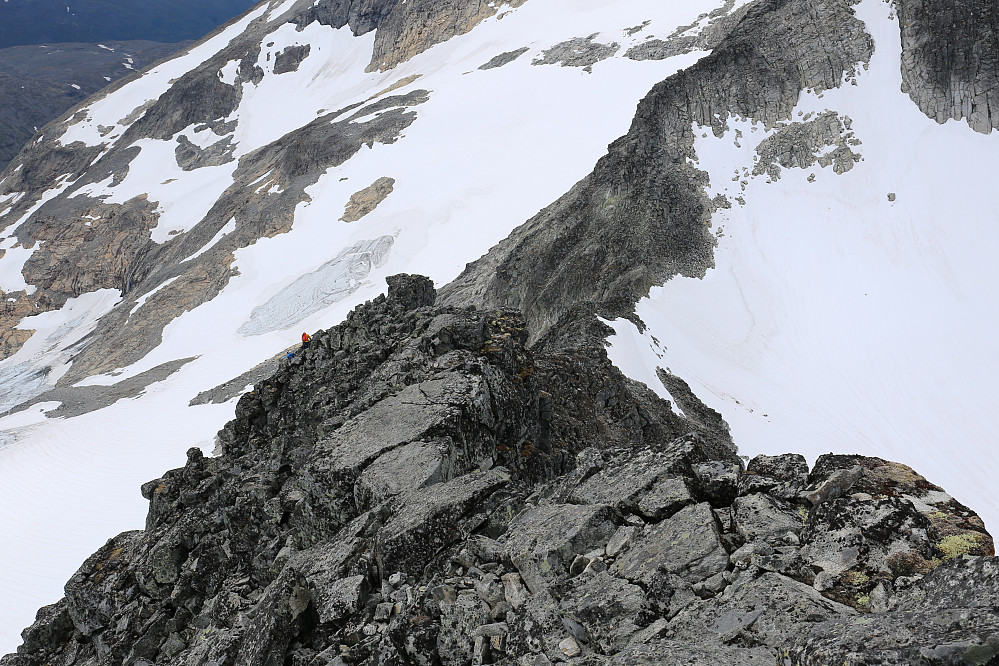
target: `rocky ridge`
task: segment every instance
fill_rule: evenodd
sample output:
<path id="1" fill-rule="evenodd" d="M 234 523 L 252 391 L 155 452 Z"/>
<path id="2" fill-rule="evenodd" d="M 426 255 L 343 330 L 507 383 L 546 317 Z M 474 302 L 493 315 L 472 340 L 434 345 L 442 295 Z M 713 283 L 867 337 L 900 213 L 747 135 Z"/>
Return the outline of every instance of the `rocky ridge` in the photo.
<path id="1" fill-rule="evenodd" d="M 17 654 L 0 659 L 3 666 L 110 664 L 330 664 L 748 664 L 988 664 L 999 656 L 999 568 L 992 541 L 975 514 L 908 467 L 871 457 L 826 455 L 810 470 L 801 455 L 759 456 L 746 464 L 714 423 L 692 422 L 611 366 L 600 346 L 587 342 L 549 352 L 524 346 L 530 335 L 517 311 L 436 307 L 434 286 L 425 277 L 389 277 L 389 293 L 357 308 L 341 325 L 315 335 L 311 344 L 239 400 L 236 417 L 219 435 L 215 457 L 191 448 L 186 465 L 142 486 L 150 507 L 145 530 L 117 535 L 89 559 L 66 585 L 66 598 L 40 611 Z"/>
<path id="2" fill-rule="evenodd" d="M 717 44 L 711 54 L 654 87 L 639 105 L 629 132 L 613 143 L 588 177 L 465 269 L 461 276 L 442 290 L 442 301 L 522 309 L 537 340 L 545 337 L 553 328 L 550 344 L 560 344 L 559 322 L 565 318 L 576 320 L 575 310 L 596 311 L 608 319 L 632 315 L 634 304 L 655 286 L 676 275 L 701 276 L 713 265 L 714 236 L 710 227 L 711 214 L 726 203 L 707 196 L 708 175 L 695 166 L 694 128 L 700 126 L 721 136 L 730 117 L 758 120 L 769 128 L 789 119 L 802 91 L 835 88 L 871 58 L 873 42 L 847 0 L 814 3 L 803 0 L 761 0 L 739 11 L 737 25 L 724 22 L 706 38 Z M 815 132 L 787 130 L 781 145 L 772 148 L 778 154 L 801 152 L 794 140 Z M 574 326 L 567 335 L 578 334 Z"/>
<path id="3" fill-rule="evenodd" d="M 245 31 L 223 49 L 174 81 L 168 90 L 119 121 L 128 126 L 121 136 L 109 136 L 105 145 L 61 144 L 60 137 L 69 124 L 87 112 L 72 110 L 53 123 L 0 178 L 0 198 L 9 193 L 15 198 L 0 207 L 5 223 L 19 222 L 6 233 L 16 237 L 15 248 L 37 248 L 21 271 L 28 289 L 3 291 L 0 315 L 0 360 L 14 354 L 32 334 L 15 327 L 27 316 L 62 308 L 68 299 L 100 289 L 118 289 L 127 303 L 142 307 L 146 296 L 172 279 L 171 290 L 163 290 L 147 301 L 152 316 L 128 317 L 131 308 L 123 307 L 102 320 L 93 339 L 103 341 L 80 350 L 71 371 L 57 386 L 66 390 L 82 378 L 133 364 L 161 342 L 163 327 L 178 316 L 217 296 L 234 274 L 234 253 L 260 240 L 289 231 L 297 204 L 310 199 L 305 191 L 329 169 L 343 164 L 366 145 L 395 142 L 417 116 L 406 110 L 425 102 L 431 93 L 423 89 L 390 95 L 391 87 L 347 108 L 324 110 L 314 121 L 240 158 L 231 187 L 224 191 L 202 220 L 193 220 L 189 231 L 172 234 L 167 245 L 150 237 L 161 214 L 156 202 L 140 195 L 124 203 L 108 203 L 87 191 L 111 177 L 113 185 L 122 182 L 140 151 L 135 142 L 148 138 L 176 141 L 176 162 L 185 172 L 235 162 L 233 138 L 238 122 L 221 122 L 239 106 L 244 83 L 258 85 L 266 74 L 257 64 L 267 35 L 282 25 L 292 25 L 300 31 L 315 23 L 336 28 L 348 26 L 356 36 L 376 31 L 370 69 L 388 69 L 440 42 L 467 31 L 502 8 L 494 3 L 441 0 L 322 2 L 301 1 L 292 4 L 278 3 L 249 23 Z M 286 76 L 311 54 L 306 47 L 293 47 L 275 55 L 275 67 L 266 76 Z M 240 63 L 233 81 L 222 81 L 218 72 L 232 61 Z M 231 221 L 237 228 L 210 244 Z M 198 146 L 206 137 L 218 138 L 208 146 Z M 111 86 L 101 94 L 108 95 L 118 88 Z M 522 0 L 504 4 L 516 8 Z"/>

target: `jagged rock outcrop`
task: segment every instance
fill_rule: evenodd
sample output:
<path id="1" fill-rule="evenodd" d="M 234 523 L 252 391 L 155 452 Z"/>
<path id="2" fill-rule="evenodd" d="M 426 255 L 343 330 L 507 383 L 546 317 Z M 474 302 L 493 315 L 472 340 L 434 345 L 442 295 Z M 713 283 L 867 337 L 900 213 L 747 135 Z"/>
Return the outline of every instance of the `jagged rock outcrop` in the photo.
<path id="1" fill-rule="evenodd" d="M 701 276 L 713 263 L 714 240 L 709 220 L 719 204 L 706 195 L 707 174 L 694 166 L 694 123 L 720 134 L 730 116 L 758 120 L 769 127 L 789 118 L 802 90 L 835 88 L 860 64 L 869 61 L 874 45 L 848 0 L 814 3 L 803 0 L 763 0 L 753 3 L 709 55 L 654 87 L 639 105 L 629 132 L 613 143 L 588 177 L 473 263 L 441 293 L 443 302 L 472 302 L 487 307 L 514 307 L 522 310 L 536 338 L 546 337 L 564 315 L 576 320 L 573 310 L 596 311 L 608 318 L 627 316 L 650 288 L 676 275 Z M 579 333 L 577 325 L 551 332 L 549 345 Z"/>
<path id="2" fill-rule="evenodd" d="M 988 133 L 999 127 L 999 11 L 994 3 L 987 0 L 947 0 L 930 4 L 919 0 L 901 0 L 894 4 L 901 25 L 903 89 L 926 115 L 940 123 L 951 119 L 964 120 L 977 132 Z"/>
<path id="3" fill-rule="evenodd" d="M 66 584 L 66 598 L 40 611 L 17 654 L 0 659 L 4 666 L 112 664 L 331 664 L 548 664 L 561 661 L 590 665 L 891 663 L 985 663 L 999 652 L 999 578 L 992 543 L 976 515 L 905 466 L 862 456 L 823 456 L 811 471 L 800 455 L 759 456 L 745 466 L 728 440 L 674 414 L 668 405 L 611 367 L 600 347 L 582 339 L 576 349 L 545 353 L 524 347 L 529 334 L 518 312 L 436 307 L 434 287 L 425 277 L 390 277 L 388 294 L 357 308 L 344 323 L 324 332 L 239 401 L 236 417 L 219 435 L 214 458 L 191 448 L 186 465 L 142 486 L 150 507 L 145 530 L 120 534 L 95 553 Z"/>

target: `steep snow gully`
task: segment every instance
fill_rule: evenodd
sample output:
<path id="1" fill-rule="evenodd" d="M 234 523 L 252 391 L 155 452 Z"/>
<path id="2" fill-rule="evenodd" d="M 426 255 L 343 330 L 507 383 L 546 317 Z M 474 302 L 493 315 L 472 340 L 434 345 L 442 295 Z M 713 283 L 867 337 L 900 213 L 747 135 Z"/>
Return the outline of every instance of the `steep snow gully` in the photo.
<path id="1" fill-rule="evenodd" d="M 744 455 L 802 452 L 810 463 L 829 450 L 896 460 L 924 473 L 995 527 L 999 516 L 992 480 L 999 469 L 999 417 L 990 405 L 999 364 L 995 255 L 999 196 L 989 179 L 999 163 L 994 11 L 978 0 L 945 0 L 957 23 L 944 25 L 916 0 L 740 0 L 664 3 L 647 0 L 521 0 L 508 2 L 268 0 L 177 56 L 92 99 L 45 128 L 0 177 L 0 493 L 0 654 L 14 649 L 38 607 L 56 600 L 80 563 L 115 533 L 142 527 L 147 508 L 139 485 L 183 463 L 191 445 L 210 454 L 240 395 L 267 376 L 299 333 L 334 326 L 356 306 L 383 292 L 384 277 L 402 272 L 428 275 L 440 286 L 445 307 L 520 308 L 536 350 L 553 353 L 607 337 L 607 355 L 618 368 L 671 403 L 674 418 L 733 441 Z M 951 502 L 941 490 L 927 506 Z"/>

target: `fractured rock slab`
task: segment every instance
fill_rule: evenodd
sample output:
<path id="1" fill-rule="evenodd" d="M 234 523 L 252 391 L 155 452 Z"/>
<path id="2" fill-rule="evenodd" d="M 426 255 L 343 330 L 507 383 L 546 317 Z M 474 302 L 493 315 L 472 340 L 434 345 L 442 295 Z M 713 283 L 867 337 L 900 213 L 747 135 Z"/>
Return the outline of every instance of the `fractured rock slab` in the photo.
<path id="1" fill-rule="evenodd" d="M 673 573 L 692 583 L 705 579 L 727 569 L 729 556 L 720 540 L 720 531 L 709 504 L 701 503 L 684 509 L 668 519 L 656 525 L 648 527 L 629 549 L 620 555 L 612 567 L 612 572 L 632 580 L 650 584 L 663 572 Z"/>

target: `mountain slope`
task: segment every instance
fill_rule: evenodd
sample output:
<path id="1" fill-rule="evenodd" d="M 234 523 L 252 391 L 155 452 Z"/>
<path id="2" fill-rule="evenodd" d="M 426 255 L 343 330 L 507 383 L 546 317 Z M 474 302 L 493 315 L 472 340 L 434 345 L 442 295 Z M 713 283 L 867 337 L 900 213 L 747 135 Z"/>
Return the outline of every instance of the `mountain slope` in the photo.
<path id="1" fill-rule="evenodd" d="M 60 548 L 31 553 L 8 541 L 2 584 L 24 624 L 37 604 L 58 595 L 59 580 L 109 532 L 141 524 L 143 510 L 133 488 L 175 462 L 192 443 L 207 443 L 232 413 L 231 401 L 252 379 L 204 406 L 187 407 L 192 398 L 265 362 L 300 334 L 340 320 L 353 305 L 378 293 L 381 275 L 416 268 L 443 282 L 584 175 L 612 140 L 627 130 L 637 100 L 656 82 L 693 61 L 723 34 L 734 5 L 674 8 L 633 1 L 622 4 L 529 3 L 495 14 L 484 4 L 470 17 L 467 4 L 407 3 L 399 11 L 436 14 L 429 34 L 408 33 L 408 23 L 389 22 L 370 33 L 386 15 L 343 3 L 265 3 L 207 41 L 49 126 L 36 146 L 0 178 L 1 284 L 4 292 L 4 409 L 22 406 L 2 423 L 9 446 L 0 451 L 6 501 L 32 504 L 32 515 L 5 511 L 3 530 L 24 535 L 25 542 L 60 533 Z M 387 178 L 393 188 L 371 213 L 351 223 L 340 221 L 348 202 Z M 674 53 L 627 57 L 633 46 L 674 36 Z M 103 494 L 81 501 L 72 489 L 81 467 Z M 367 71 L 372 63 L 413 56 L 388 71 Z M 56 464 L 35 466 L 39 454 Z"/>
<path id="2" fill-rule="evenodd" d="M 999 138 L 987 93 L 996 70 L 984 59 L 978 69 L 954 66 L 975 52 L 987 53 L 997 26 L 984 4 L 961 3 L 959 13 L 985 17 L 959 38 L 942 24 L 929 34 L 899 33 L 896 15 L 878 3 L 847 4 L 778 2 L 755 4 L 745 19 L 708 58 L 657 86 L 642 103 L 631 129 L 573 191 L 509 236 L 442 291 L 445 302 L 521 307 L 540 335 L 573 306 L 597 311 L 613 326 L 611 357 L 621 368 L 679 405 L 690 390 L 724 416 L 743 452 L 777 454 L 793 446 L 810 457 L 835 449 L 928 462 L 947 488 L 961 488 L 989 521 L 999 510 L 989 488 L 998 463 L 992 451 L 999 427 L 988 406 L 990 378 L 997 369 L 993 331 L 998 310 L 990 255 L 999 242 L 989 216 L 996 203 L 987 182 Z M 899 14 L 915 21 L 926 10 L 911 2 Z M 705 239 L 704 224 L 711 224 L 718 244 L 711 253 Z M 541 344 L 556 344 L 566 333 L 555 331 Z M 945 44 L 940 52 L 926 49 L 928 43 Z M 948 117 L 968 122 L 937 124 Z M 963 444 L 952 445 L 956 427 Z"/>
<path id="3" fill-rule="evenodd" d="M 11 591 L 11 627 L 28 623 L 30 610 L 59 596 L 58 586 L 107 535 L 142 523 L 134 487 L 173 465 L 192 443 L 210 450 L 213 434 L 233 415 L 235 397 L 270 374 L 275 359 L 301 332 L 338 323 L 354 305 L 379 293 L 382 276 L 401 271 L 424 272 L 441 284 L 444 306 L 520 307 L 538 353 L 562 353 L 597 343 L 614 328 L 610 359 L 672 403 L 672 416 L 743 447 L 744 452 L 801 450 L 813 458 L 835 439 L 836 449 L 930 464 L 946 488 L 992 521 L 997 509 L 974 476 L 995 469 L 995 457 L 973 443 L 993 441 L 997 424 L 988 411 L 963 413 L 925 401 L 887 400 L 948 379 L 946 398 L 974 406 L 979 374 L 995 369 L 994 345 L 977 337 L 993 323 L 988 266 L 978 254 L 995 248 L 979 192 L 967 193 L 966 227 L 980 237 L 972 267 L 950 283 L 976 304 L 951 334 L 955 357 L 916 367 L 910 347 L 886 367 L 849 354 L 863 348 L 814 316 L 816 303 L 860 331 L 869 315 L 903 323 L 939 279 L 887 281 L 875 234 L 913 236 L 891 260 L 919 264 L 940 229 L 926 205 L 899 211 L 872 197 L 899 141 L 962 141 L 972 159 L 946 164 L 952 180 L 969 183 L 995 161 L 992 129 L 990 66 L 953 68 L 994 40 L 995 19 L 976 2 L 954 5 L 977 19 L 968 33 L 931 21 L 917 2 L 901 5 L 906 32 L 888 5 L 778 0 L 669 8 L 645 1 L 568 3 L 313 2 L 264 2 L 226 29 L 54 123 L 0 178 L 2 341 L 6 448 L 0 449 L 0 488 L 5 506 L 30 505 L 33 512 L 2 511 L 2 528 L 33 545 L 58 535 L 57 549 L 5 546 L 0 586 Z M 933 457 L 942 431 L 909 429 L 919 411 L 947 417 L 949 441 L 967 436 L 971 456 Z M 857 293 L 826 288 L 814 265 L 831 275 L 863 275 L 854 283 L 895 289 L 865 311 Z M 822 254 L 784 241 L 790 226 L 805 218 L 835 251 Z M 831 204 L 855 196 L 869 204 L 852 227 Z M 894 135 L 853 109 L 883 103 Z M 922 48 L 929 36 L 947 45 L 950 61 Z M 939 247 L 949 261 L 966 258 L 960 240 Z M 933 195 L 919 162 L 911 190 Z M 100 495 L 76 491 L 82 468 Z M 869 354 L 875 361 L 894 349 L 888 339 Z M 943 111 L 969 122 L 935 124 Z M 844 371 L 842 381 L 829 382 L 830 368 Z M 941 293 L 939 307 L 962 302 Z M 936 321 L 914 321 L 939 333 Z"/>
<path id="4" fill-rule="evenodd" d="M 39 129 L 108 84 L 169 55 L 185 45 L 142 41 L 110 42 L 103 44 L 60 44 L 14 47 L 0 50 L 0 136 L 0 164 L 5 166 Z"/>

